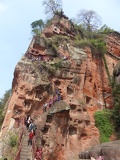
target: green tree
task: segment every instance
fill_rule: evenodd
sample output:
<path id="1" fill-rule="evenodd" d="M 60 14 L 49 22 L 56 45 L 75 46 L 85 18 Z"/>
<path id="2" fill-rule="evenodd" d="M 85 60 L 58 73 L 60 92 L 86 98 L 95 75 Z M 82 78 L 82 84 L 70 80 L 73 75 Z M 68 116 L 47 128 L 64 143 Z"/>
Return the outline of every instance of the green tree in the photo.
<path id="1" fill-rule="evenodd" d="M 0 109 L 5 107 L 6 104 L 11 94 L 11 89 L 10 89 L 6 91 L 3 97 L 3 98 L 0 99 Z"/>
<path id="2" fill-rule="evenodd" d="M 43 20 L 41 19 L 39 20 L 37 20 L 31 23 L 32 33 L 36 35 L 37 35 L 41 34 L 42 30 L 43 30 L 45 25 Z"/>
<path id="3" fill-rule="evenodd" d="M 114 30 L 109 27 L 105 24 L 99 29 L 99 32 L 106 33 L 107 34 L 111 32 L 114 32 Z"/>
<path id="4" fill-rule="evenodd" d="M 52 16 L 55 15 L 56 12 L 60 12 L 62 9 L 62 1 L 60 0 L 43 0 L 43 4 L 45 7 L 45 14 L 48 14 Z"/>
<path id="5" fill-rule="evenodd" d="M 5 108 L 8 101 L 11 95 L 11 89 L 10 89 L 6 91 L 3 97 L 3 98 L 0 99 L 0 128 L 2 124 L 4 119 L 5 113 Z"/>
<path id="6" fill-rule="evenodd" d="M 80 11 L 79 11 L 77 19 L 78 24 L 81 24 L 79 23 L 83 24 L 84 27 L 88 33 L 88 35 L 89 37 L 87 38 L 91 38 L 92 34 L 92 32 L 98 29 L 101 24 L 101 18 L 95 11 L 89 10 L 82 10 Z"/>

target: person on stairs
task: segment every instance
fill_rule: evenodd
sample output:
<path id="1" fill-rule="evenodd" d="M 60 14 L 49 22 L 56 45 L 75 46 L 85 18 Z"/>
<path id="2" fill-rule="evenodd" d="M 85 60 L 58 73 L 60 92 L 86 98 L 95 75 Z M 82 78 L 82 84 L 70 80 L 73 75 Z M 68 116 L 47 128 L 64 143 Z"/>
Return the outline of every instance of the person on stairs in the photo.
<path id="1" fill-rule="evenodd" d="M 29 134 L 29 136 L 28 145 L 32 145 L 32 141 L 34 134 L 32 130 Z"/>
<path id="2" fill-rule="evenodd" d="M 48 104 L 47 101 L 45 104 L 44 102 L 43 108 L 43 112 L 46 112 Z"/>
<path id="3" fill-rule="evenodd" d="M 28 130 L 29 128 L 29 124 L 30 126 L 31 119 L 30 115 L 27 115 L 26 119 L 25 120 L 25 124 L 27 128 Z"/>
<path id="4" fill-rule="evenodd" d="M 37 126 L 35 123 L 34 123 L 33 132 L 35 137 L 36 134 Z"/>
<path id="5" fill-rule="evenodd" d="M 33 129 L 34 130 L 35 125 L 33 121 L 33 119 L 29 125 L 29 131 L 30 133 Z"/>
<path id="6" fill-rule="evenodd" d="M 53 100 L 51 98 L 49 101 L 49 106 L 50 108 L 53 104 Z"/>

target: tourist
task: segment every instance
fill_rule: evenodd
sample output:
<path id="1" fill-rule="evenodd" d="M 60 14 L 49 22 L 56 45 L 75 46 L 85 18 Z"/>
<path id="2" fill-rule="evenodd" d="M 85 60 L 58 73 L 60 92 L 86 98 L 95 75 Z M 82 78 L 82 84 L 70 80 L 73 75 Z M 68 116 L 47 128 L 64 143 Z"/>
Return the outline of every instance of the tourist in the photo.
<path id="1" fill-rule="evenodd" d="M 49 107 L 51 107 L 53 103 L 53 100 L 51 98 L 49 101 Z"/>
<path id="2" fill-rule="evenodd" d="M 58 88 L 56 88 L 55 93 L 58 94 L 59 92 Z"/>
<path id="3" fill-rule="evenodd" d="M 43 111 L 46 112 L 48 104 L 49 103 L 45 103 L 43 106 Z"/>
<path id="4" fill-rule="evenodd" d="M 27 115 L 26 119 L 25 120 L 25 124 L 27 128 L 28 130 L 29 128 L 29 124 L 30 126 L 31 119 L 30 115 Z"/>
<path id="5" fill-rule="evenodd" d="M 61 96 L 59 92 L 58 95 L 58 99 L 56 100 L 60 101 L 61 100 Z"/>
<path id="6" fill-rule="evenodd" d="M 28 146 L 29 144 L 32 145 L 32 141 L 34 134 L 32 130 L 29 134 Z"/>
<path id="7" fill-rule="evenodd" d="M 36 135 L 37 125 L 35 123 L 33 129 L 34 137 Z"/>
<path id="8" fill-rule="evenodd" d="M 54 105 L 57 100 L 56 94 L 55 96 L 54 94 L 53 101 L 53 103 Z"/>
<path id="9" fill-rule="evenodd" d="M 29 131 L 30 133 L 33 129 L 34 130 L 35 125 L 32 120 L 29 126 Z"/>

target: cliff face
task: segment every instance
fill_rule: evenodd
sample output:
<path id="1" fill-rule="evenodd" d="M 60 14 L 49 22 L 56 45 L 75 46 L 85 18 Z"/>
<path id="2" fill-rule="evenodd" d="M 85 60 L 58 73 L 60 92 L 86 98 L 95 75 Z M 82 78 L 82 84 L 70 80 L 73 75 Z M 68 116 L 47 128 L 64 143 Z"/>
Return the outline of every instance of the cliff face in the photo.
<path id="1" fill-rule="evenodd" d="M 24 117 L 28 114 L 33 118 L 38 127 L 37 136 L 38 140 L 36 145 L 44 147 L 44 160 L 50 160 L 54 159 L 63 160 L 71 160 L 77 158 L 79 153 L 95 145 L 99 144 L 99 132 L 95 125 L 94 117 L 93 116 L 95 111 L 113 107 L 113 100 L 106 70 L 102 59 L 98 58 L 93 58 L 91 51 L 91 49 L 86 47 L 85 49 L 75 47 L 72 42 L 76 33 L 72 24 L 68 21 L 67 17 L 63 17 L 55 16 L 52 22 L 42 33 L 41 37 L 37 36 L 33 37 L 29 47 L 25 54 L 18 63 L 15 68 L 12 89 L 12 94 L 2 128 L 1 132 L 1 136 L 5 134 L 11 127 L 19 127 L 23 122 Z M 114 67 L 118 63 L 120 55 L 119 35 L 117 33 L 106 36 L 106 41 L 108 52 L 105 56 L 110 74 L 112 76 Z M 46 102 L 49 103 L 50 99 L 54 100 L 51 107 L 47 106 L 47 111 L 43 112 L 43 106 Z"/>

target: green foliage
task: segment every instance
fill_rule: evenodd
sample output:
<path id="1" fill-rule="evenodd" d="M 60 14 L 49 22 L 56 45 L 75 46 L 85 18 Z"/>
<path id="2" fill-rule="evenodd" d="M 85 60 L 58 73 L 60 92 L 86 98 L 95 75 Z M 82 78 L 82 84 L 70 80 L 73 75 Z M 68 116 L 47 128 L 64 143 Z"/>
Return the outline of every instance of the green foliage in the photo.
<path id="1" fill-rule="evenodd" d="M 12 132 L 10 132 L 9 135 L 9 143 L 10 147 L 14 147 L 18 145 L 18 138 L 17 134 L 16 134 Z"/>
<path id="2" fill-rule="evenodd" d="M 56 44 L 53 43 L 48 45 L 48 50 L 49 48 L 52 53 L 52 56 L 55 57 L 59 56 L 58 55 L 57 48 L 58 48 Z"/>
<path id="3" fill-rule="evenodd" d="M 74 41 L 74 46 L 83 48 L 88 47 L 92 46 L 91 45 L 90 41 L 88 39 L 84 39 L 80 40 L 76 39 Z"/>
<path id="4" fill-rule="evenodd" d="M 36 29 L 32 29 L 32 33 L 35 35 L 41 35 L 41 34 L 40 30 L 35 28 Z"/>
<path id="5" fill-rule="evenodd" d="M 55 64 L 50 64 L 54 67 L 56 68 L 54 69 L 58 69 L 62 67 L 62 61 L 58 61 L 58 62 L 53 63 Z"/>
<path id="6" fill-rule="evenodd" d="M 64 45 L 63 44 L 63 43 L 67 42 L 65 43 L 69 42 L 70 38 L 67 36 L 56 35 L 51 38 L 52 39 L 47 40 L 47 42 L 49 46 L 53 44 L 57 47 L 59 47 L 60 44 Z"/>
<path id="7" fill-rule="evenodd" d="M 64 41 L 65 41 L 69 42 L 70 38 L 67 36 L 57 35 L 53 37 L 53 41 L 56 42 L 63 44 L 61 43 Z"/>
<path id="8" fill-rule="evenodd" d="M 46 41 L 46 43 L 48 47 L 49 50 L 50 48 L 51 52 L 55 53 L 53 54 L 55 58 L 56 57 L 59 55 L 58 50 L 59 45 L 61 45 L 61 44 L 65 46 L 66 46 L 67 42 L 69 41 L 69 37 L 65 36 L 56 35 L 54 36 L 53 37 L 49 39 L 45 39 Z"/>
<path id="9" fill-rule="evenodd" d="M 103 34 L 97 31 L 91 31 L 91 35 L 90 37 L 86 35 L 89 34 L 86 32 L 88 32 L 86 28 L 84 28 L 84 26 L 82 24 L 80 25 L 75 24 L 74 27 L 77 33 L 80 33 L 75 36 L 74 45 L 77 47 L 82 47 L 82 48 L 86 47 L 86 46 L 91 48 L 93 56 L 96 58 L 99 58 L 103 56 L 106 52 L 107 51 L 105 41 L 104 43 L 104 38 Z"/>
<path id="10" fill-rule="evenodd" d="M 46 63 L 46 62 L 41 63 L 42 67 L 48 72 L 50 76 L 54 76 L 53 75 L 55 76 L 58 70 L 60 70 L 63 66 L 62 59 L 61 61 L 58 57 L 58 60 L 57 58 L 55 59 L 51 62 Z"/>
<path id="11" fill-rule="evenodd" d="M 3 97 L 3 98 L 0 99 L 0 108 L 4 108 L 11 94 L 11 89 L 10 89 L 6 91 Z"/>
<path id="12" fill-rule="evenodd" d="M 103 56 L 106 52 L 107 51 L 105 41 L 104 43 L 103 39 L 91 39 L 90 41 L 92 45 L 91 47 L 93 55 L 97 58 L 98 56 L 98 58 Z"/>
<path id="13" fill-rule="evenodd" d="M 113 83 L 112 89 L 113 88 L 112 92 L 114 99 L 114 107 L 112 111 L 112 116 L 114 120 L 114 123 L 116 131 L 120 129 L 120 84 L 117 84 Z"/>
<path id="14" fill-rule="evenodd" d="M 43 29 L 44 29 L 44 25 L 45 25 L 42 19 L 38 20 L 37 20 L 31 23 L 32 32 L 36 35 L 40 35 Z"/>
<path id="15" fill-rule="evenodd" d="M 106 34 L 109 34 L 110 33 L 115 31 L 109 27 L 108 26 L 104 24 L 99 30 L 99 32 Z"/>
<path id="16" fill-rule="evenodd" d="M 75 40 L 77 38 L 79 40 L 82 38 L 87 37 L 87 32 L 85 28 L 84 28 L 82 24 L 79 25 L 75 24 L 74 26 L 74 30 L 75 29 L 77 34 L 76 35 Z"/>
<path id="17" fill-rule="evenodd" d="M 113 132 L 113 126 L 111 122 L 111 115 L 112 115 L 111 111 L 107 110 L 102 110 L 104 111 L 99 111 L 95 112 L 95 116 L 94 114 L 95 120 L 95 124 L 98 129 L 99 129 L 100 133 L 100 140 L 101 144 L 103 142 L 108 142 L 110 141 L 110 137 Z"/>
<path id="18" fill-rule="evenodd" d="M 120 85 L 118 84 L 114 84 L 113 91 L 113 96 L 117 98 L 116 99 L 116 101 L 119 101 L 120 95 Z M 118 97 L 116 97 L 116 96 L 117 96 Z"/>
<path id="19" fill-rule="evenodd" d="M 20 133 L 20 129 L 19 131 L 13 130 L 12 130 L 7 133 L 5 138 L 1 140 L 4 141 L 1 143 L 4 143 L 4 151 L 2 152 L 2 156 L 8 158 L 10 160 L 16 159 L 15 158 L 15 157 L 18 151 L 18 145 Z"/>
<path id="20" fill-rule="evenodd" d="M 5 115 L 5 108 L 11 94 L 11 89 L 10 89 L 6 91 L 3 97 L 3 98 L 0 99 L 0 126 L 1 128 Z"/>
<path id="21" fill-rule="evenodd" d="M 1 127 L 5 116 L 5 112 L 4 114 L 2 110 L 0 110 L 0 127 Z"/>

